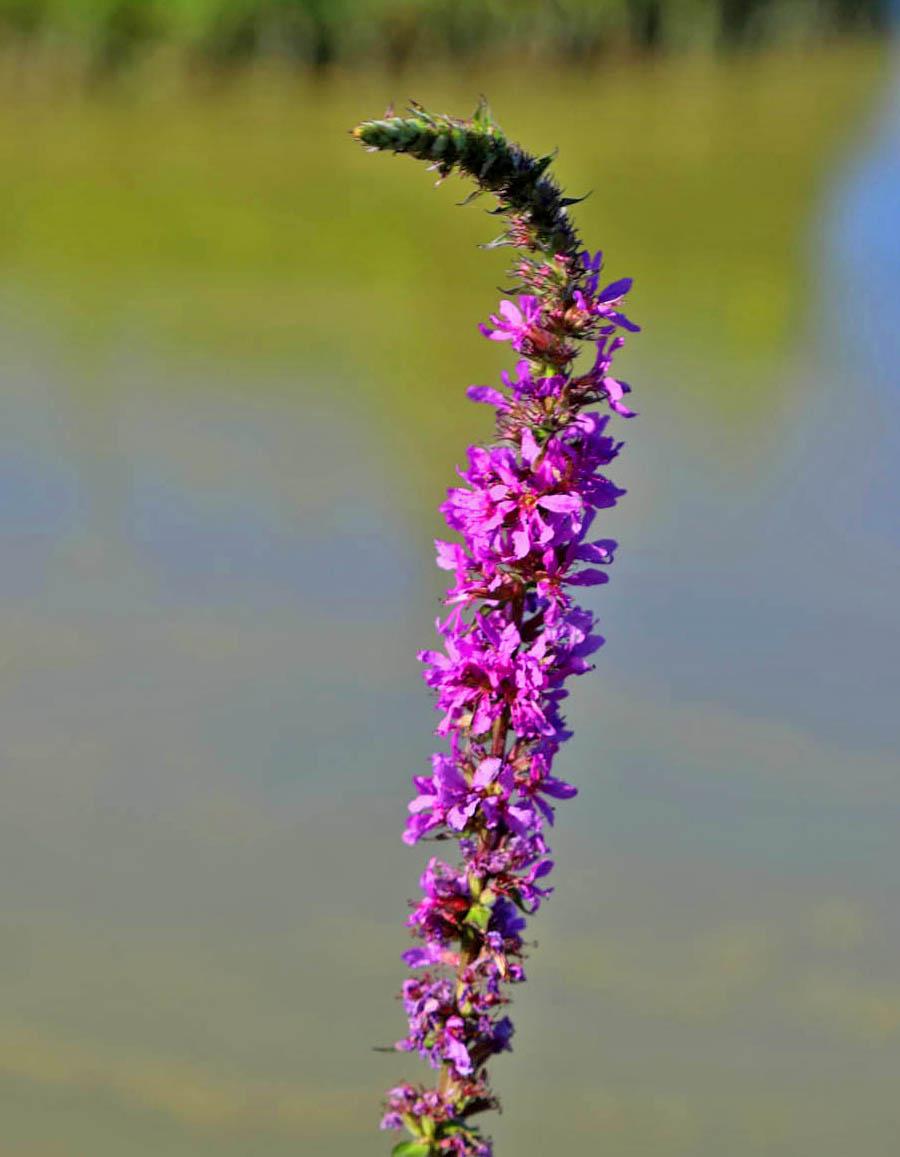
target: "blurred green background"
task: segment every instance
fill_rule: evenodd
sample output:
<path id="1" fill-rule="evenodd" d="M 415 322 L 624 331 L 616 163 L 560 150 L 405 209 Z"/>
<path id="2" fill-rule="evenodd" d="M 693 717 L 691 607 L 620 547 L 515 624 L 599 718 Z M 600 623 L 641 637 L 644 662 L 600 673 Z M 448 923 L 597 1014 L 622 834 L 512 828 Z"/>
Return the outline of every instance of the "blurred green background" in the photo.
<path id="1" fill-rule="evenodd" d="M 557 60 L 567 66 L 589 66 L 614 49 L 650 52 L 674 48 L 751 46 L 882 31 L 889 27 L 892 0 L 515 0 L 299 0 L 0 0 L 0 27 L 10 48 L 66 61 L 96 76 L 121 71 L 149 58 L 165 57 L 223 69 L 257 60 L 279 60 L 293 67 L 326 70 L 337 63 L 413 67 L 423 60 L 484 60 L 502 55 Z"/>
<path id="2" fill-rule="evenodd" d="M 0 832 L 0 1151 L 13 1157 L 347 1157 L 390 1150 L 375 1128 L 382 1089 L 420 1064 L 370 1051 L 399 1037 L 402 922 L 426 854 L 399 843 L 410 776 L 426 768 L 434 720 L 413 654 L 429 644 L 442 581 L 431 560 L 438 504 L 468 441 L 488 434 L 488 414 L 464 401 L 466 384 L 494 381 L 505 356 L 476 332 L 504 283 L 504 254 L 478 251 L 494 226 L 455 179 L 439 188 L 411 161 L 364 155 L 346 129 L 407 95 L 464 115 L 484 90 L 504 128 L 536 151 L 559 146 L 558 174 L 569 190 L 592 195 L 575 211 L 588 244 L 605 248 L 610 277 L 635 276 L 632 312 L 644 327 L 620 357 L 641 417 L 619 426 L 629 445 L 614 476 L 630 493 L 602 527 L 623 544 L 610 586 L 589 596 L 609 640 L 594 674 L 574 687 L 569 718 L 576 732 L 559 769 L 582 788 L 555 831 L 558 893 L 535 921 L 529 984 L 517 994 L 515 1051 L 494 1067 L 507 1112 L 492 1125 L 500 1157 L 576 1152 L 621 1157 L 893 1157 L 900 1125 L 897 702 L 900 439 L 900 60 L 873 5 L 343 3 L 73 3 L 0 0 L 0 627 L 4 639 Z"/>

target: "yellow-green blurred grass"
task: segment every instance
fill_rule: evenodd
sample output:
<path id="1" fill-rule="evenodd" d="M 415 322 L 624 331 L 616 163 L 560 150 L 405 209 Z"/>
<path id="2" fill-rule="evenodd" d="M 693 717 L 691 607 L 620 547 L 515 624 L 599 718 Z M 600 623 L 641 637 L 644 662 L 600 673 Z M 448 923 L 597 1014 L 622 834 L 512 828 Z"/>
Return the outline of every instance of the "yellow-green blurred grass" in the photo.
<path id="1" fill-rule="evenodd" d="M 191 86 L 165 78 L 90 96 L 7 89 L 0 110 L 0 255 L 7 307 L 13 300 L 53 336 L 100 355 L 135 342 L 157 346 L 163 358 L 199 355 L 240 367 L 260 367 L 259 388 L 293 391 L 300 402 L 342 391 L 370 400 L 369 420 L 415 428 L 423 463 L 448 439 L 472 430 L 462 391 L 468 381 L 490 380 L 508 353 L 485 345 L 474 327 L 495 302 L 509 254 L 478 251 L 496 227 L 478 208 L 454 209 L 465 188 L 453 179 L 436 193 L 423 167 L 405 159 L 368 156 L 351 141 L 346 129 L 399 95 L 380 74 L 341 74 L 319 84 L 267 69 L 230 84 Z M 680 376 L 686 400 L 713 403 L 733 415 L 758 406 L 747 385 L 773 372 L 810 300 L 809 229 L 829 170 L 852 140 L 885 70 L 882 50 L 860 44 L 729 61 L 693 58 L 607 69 L 590 77 L 537 67 L 526 83 L 516 71 L 432 72 L 406 78 L 408 92 L 443 111 L 467 112 L 477 91 L 486 90 L 503 127 L 537 151 L 559 146 L 558 173 L 571 192 L 593 194 L 575 210 L 586 242 L 606 248 L 610 275 L 636 277 L 631 310 L 649 333 L 631 342 L 655 363 L 726 367 L 721 381 Z"/>

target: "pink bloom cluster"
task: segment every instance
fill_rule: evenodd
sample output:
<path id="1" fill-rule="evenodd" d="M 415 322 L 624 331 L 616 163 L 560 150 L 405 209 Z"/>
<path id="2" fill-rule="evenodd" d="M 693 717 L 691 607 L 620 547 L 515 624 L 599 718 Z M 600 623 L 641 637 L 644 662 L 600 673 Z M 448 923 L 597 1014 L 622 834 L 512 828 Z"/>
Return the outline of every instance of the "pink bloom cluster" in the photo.
<path id="1" fill-rule="evenodd" d="M 497 1103 L 488 1085 L 487 1061 L 509 1048 L 514 1028 L 505 1010 L 511 986 L 523 980 L 524 924 L 550 892 L 544 883 L 553 866 L 546 838 L 556 803 L 576 795 L 576 789 L 552 773 L 555 756 L 569 735 L 562 712 L 570 677 L 585 673 L 603 640 L 594 628 L 593 616 L 574 602 L 577 588 L 605 583 L 616 543 L 595 533 L 596 518 L 624 494 L 604 473 L 622 447 L 607 431 L 609 417 L 591 407 L 600 404 L 627 418 L 633 414 L 623 401 L 630 387 L 610 374 L 613 355 L 623 342 L 617 331 L 637 329 L 620 308 L 631 281 L 600 287 L 601 256 L 585 254 L 524 262 L 519 272 L 532 292 L 503 303 L 483 331 L 493 341 L 507 341 L 523 356 L 501 388 L 471 387 L 469 397 L 495 407 L 498 438 L 489 446 L 471 446 L 460 486 L 450 489 L 441 511 L 458 541 L 437 541 L 437 564 L 452 574 L 445 615 L 436 623 L 441 646 L 419 654 L 440 715 L 437 731 L 448 747 L 433 756 L 431 774 L 416 777 L 404 839 L 411 844 L 423 839 L 457 839 L 462 859 L 455 865 L 433 857 L 421 879 L 422 895 L 407 920 L 416 943 L 403 957 L 415 974 L 402 986 L 409 1031 L 396 1048 L 417 1052 L 442 1075 L 433 1090 L 403 1084 L 389 1093 L 383 1128 L 407 1128 L 414 1138 L 394 1150 L 405 1157 L 490 1157 L 492 1149 L 470 1118 Z M 582 340 L 596 344 L 595 365 L 585 373 L 575 371 L 575 355 Z"/>

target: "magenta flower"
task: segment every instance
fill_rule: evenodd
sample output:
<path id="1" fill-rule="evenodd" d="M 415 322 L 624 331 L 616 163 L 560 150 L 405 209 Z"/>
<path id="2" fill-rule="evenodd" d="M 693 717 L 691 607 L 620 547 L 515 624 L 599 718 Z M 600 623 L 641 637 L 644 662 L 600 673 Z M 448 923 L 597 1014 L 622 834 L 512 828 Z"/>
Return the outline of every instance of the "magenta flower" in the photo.
<path id="1" fill-rule="evenodd" d="M 483 324 L 479 327 L 484 335 L 495 341 L 509 341 L 517 351 L 522 351 L 526 344 L 531 333 L 540 326 L 541 314 L 541 304 L 537 296 L 523 295 L 519 299 L 519 306 L 508 300 L 501 301 L 497 314 L 491 315 L 490 320 L 494 328 Z"/>
<path id="2" fill-rule="evenodd" d="M 608 372 L 612 362 L 614 352 L 625 343 L 621 337 L 611 339 L 604 337 L 596 341 L 597 351 L 595 362 L 586 380 L 592 382 L 600 395 L 605 396 L 614 411 L 624 417 L 632 417 L 636 414 L 623 403 L 622 399 L 630 390 L 630 386 L 625 382 L 612 376 Z"/>
<path id="3" fill-rule="evenodd" d="M 516 782 L 521 798 L 532 799 L 550 825 L 554 823 L 554 810 L 543 796 L 559 800 L 569 799 L 577 795 L 577 788 L 551 775 L 549 769 L 550 762 L 545 755 L 538 753 L 532 758 L 529 772 Z"/>
<path id="4" fill-rule="evenodd" d="M 449 526 L 463 535 L 474 559 L 489 564 L 513 563 L 526 557 L 532 550 L 577 537 L 582 527 L 585 502 L 582 493 L 564 489 L 566 477 L 579 467 L 571 451 L 555 440 L 542 449 L 528 430 L 522 441 L 520 462 L 505 446 L 488 451 L 476 446 L 470 449 L 470 468 L 460 475 L 473 485 L 468 488 L 454 488 L 448 491 L 448 499 L 442 508 Z"/>

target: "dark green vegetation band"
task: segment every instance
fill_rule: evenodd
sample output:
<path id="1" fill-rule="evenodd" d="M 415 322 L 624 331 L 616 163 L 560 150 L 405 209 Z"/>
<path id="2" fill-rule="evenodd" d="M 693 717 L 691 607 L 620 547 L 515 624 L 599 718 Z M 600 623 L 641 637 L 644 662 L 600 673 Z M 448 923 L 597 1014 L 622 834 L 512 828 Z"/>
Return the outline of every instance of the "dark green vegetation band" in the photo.
<path id="1" fill-rule="evenodd" d="M 566 66 L 587 64 L 634 46 L 645 51 L 713 44 L 759 46 L 804 37 L 810 40 L 889 27 L 891 0 L 819 0 L 815 3 L 787 5 L 783 0 L 717 0 L 689 5 L 671 0 L 421 0 L 77 0 L 0 0 L 0 48 L 30 46 L 38 56 L 47 45 L 56 60 L 60 44 L 68 47 L 67 72 L 74 62 L 100 72 L 126 68 L 162 47 L 179 51 L 192 70 L 202 61 L 219 68 L 268 58 L 303 68 L 324 69 L 332 65 L 369 62 L 395 69 L 426 61 L 513 58 L 565 62 Z"/>

